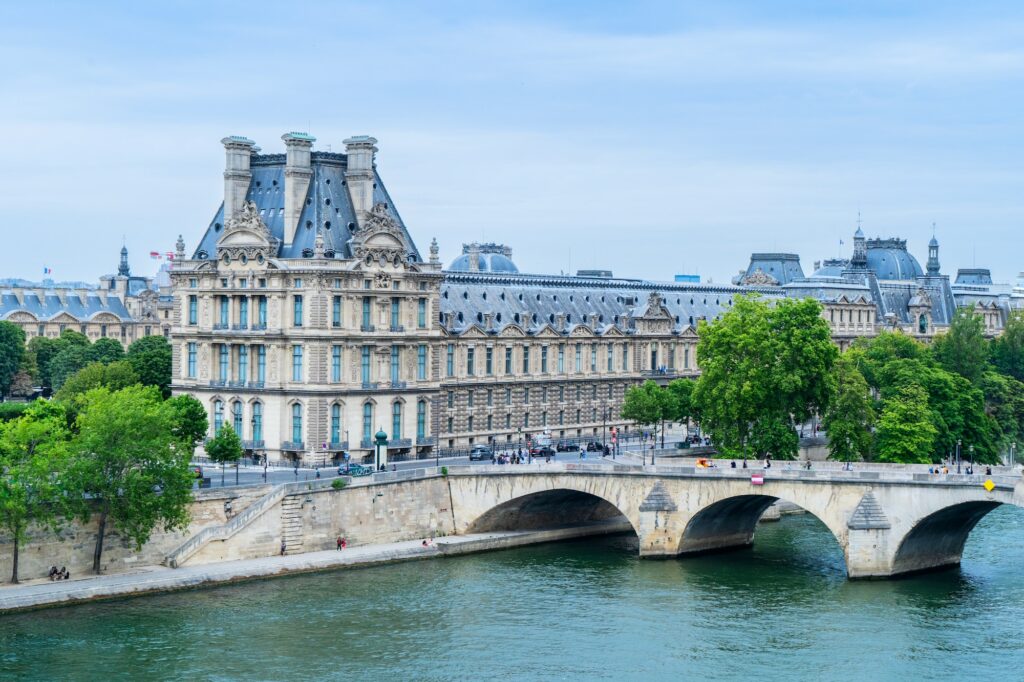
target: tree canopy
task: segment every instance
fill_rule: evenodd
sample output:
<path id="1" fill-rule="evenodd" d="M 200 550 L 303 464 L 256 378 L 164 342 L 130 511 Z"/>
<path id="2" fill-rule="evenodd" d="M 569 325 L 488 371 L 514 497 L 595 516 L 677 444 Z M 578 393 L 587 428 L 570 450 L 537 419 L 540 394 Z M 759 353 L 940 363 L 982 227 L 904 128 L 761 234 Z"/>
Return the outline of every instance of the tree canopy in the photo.
<path id="1" fill-rule="evenodd" d="M 22 365 L 25 352 L 25 334 L 21 327 L 11 322 L 4 320 L 0 322 L 0 398 L 8 395 L 15 376 Z"/>
<path id="2" fill-rule="evenodd" d="M 989 352 L 989 343 L 984 334 L 985 330 L 983 318 L 967 308 L 962 307 L 956 311 L 946 332 L 936 335 L 932 345 L 932 355 L 942 368 L 961 375 L 973 384 L 977 384 L 987 368 Z"/>
<path id="3" fill-rule="evenodd" d="M 840 357 L 833 369 L 836 388 L 836 394 L 823 418 L 823 426 L 828 434 L 830 459 L 845 461 L 869 459 L 871 450 L 875 417 L 869 386 L 856 365 L 854 355 L 847 353 Z"/>
<path id="4" fill-rule="evenodd" d="M 914 383 L 897 386 L 889 398 L 883 401 L 883 408 L 878 422 L 876 460 L 883 462 L 928 463 L 933 462 L 933 446 L 937 431 L 932 423 L 932 416 L 928 406 L 928 395 L 924 388 Z"/>
<path id="5" fill-rule="evenodd" d="M 161 335 L 142 337 L 129 346 L 127 353 L 127 359 L 132 365 L 142 384 L 157 387 L 165 398 L 170 396 L 170 389 L 172 366 L 172 354 L 170 345 L 166 338 Z"/>

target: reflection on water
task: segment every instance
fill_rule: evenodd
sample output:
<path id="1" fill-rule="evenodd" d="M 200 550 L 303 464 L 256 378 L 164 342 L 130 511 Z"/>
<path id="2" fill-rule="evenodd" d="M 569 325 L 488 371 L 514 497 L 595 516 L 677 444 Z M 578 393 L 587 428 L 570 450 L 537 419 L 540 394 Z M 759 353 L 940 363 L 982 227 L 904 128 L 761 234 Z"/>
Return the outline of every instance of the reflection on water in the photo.
<path id="1" fill-rule="evenodd" d="M 790 517 L 759 528 L 753 549 L 681 560 L 639 561 L 634 538 L 621 537 L 539 546 L 474 556 L 288 578 L 0 618 L 0 677 L 31 679 L 407 679 L 524 680 L 577 678 L 619 680 L 762 678 L 796 680 L 1014 679 L 1024 667 L 1020 644 L 1024 619 L 1024 510 L 1001 507 L 985 518 L 971 535 L 962 568 L 892 581 L 846 581 L 841 550 L 828 530 L 809 515 Z"/>

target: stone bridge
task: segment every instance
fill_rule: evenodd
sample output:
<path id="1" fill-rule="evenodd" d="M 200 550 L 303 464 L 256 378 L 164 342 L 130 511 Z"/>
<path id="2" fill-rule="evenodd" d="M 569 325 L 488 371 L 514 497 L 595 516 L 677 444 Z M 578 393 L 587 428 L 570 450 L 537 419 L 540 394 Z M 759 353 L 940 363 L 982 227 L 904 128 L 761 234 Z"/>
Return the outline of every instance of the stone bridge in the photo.
<path id="1" fill-rule="evenodd" d="M 639 467 L 603 464 L 556 464 L 535 466 L 461 466 L 449 468 L 452 521 L 456 534 L 545 527 L 625 516 L 638 536 L 641 557 L 669 557 L 751 546 L 758 519 L 777 500 L 786 500 L 816 517 L 832 532 L 844 553 L 850 578 L 886 577 L 959 564 L 967 536 L 983 516 L 1001 504 L 1024 506 L 1024 487 L 1019 476 L 992 476 L 993 489 L 986 489 L 984 476 L 951 475 L 938 476 L 908 471 L 841 471 L 769 470 L 762 485 L 754 485 L 751 476 L 761 469 L 700 469 L 664 466 Z"/>

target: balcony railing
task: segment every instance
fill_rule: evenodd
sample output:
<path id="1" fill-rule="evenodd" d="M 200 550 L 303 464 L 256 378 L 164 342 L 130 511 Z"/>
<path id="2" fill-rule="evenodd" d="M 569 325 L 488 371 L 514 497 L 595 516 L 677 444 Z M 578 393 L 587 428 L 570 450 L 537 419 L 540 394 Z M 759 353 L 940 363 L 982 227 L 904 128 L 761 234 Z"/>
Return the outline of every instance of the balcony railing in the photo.
<path id="1" fill-rule="evenodd" d="M 373 439 L 364 438 L 360 440 L 360 448 L 365 449 L 373 447 L 374 443 Z"/>
<path id="2" fill-rule="evenodd" d="M 407 382 L 403 381 L 391 381 L 390 384 L 391 388 L 396 389 L 403 389 L 407 388 Z"/>
<path id="3" fill-rule="evenodd" d="M 378 388 L 378 382 L 362 382 L 362 388 L 365 390 L 374 390 Z"/>
<path id="4" fill-rule="evenodd" d="M 348 441 L 341 441 L 339 442 L 333 441 L 328 444 L 327 451 L 341 451 L 349 449 Z"/>
<path id="5" fill-rule="evenodd" d="M 408 438 L 401 438 L 397 439 L 390 439 L 388 442 L 388 448 L 396 448 L 411 447 L 412 443 L 412 440 Z"/>
<path id="6" fill-rule="evenodd" d="M 233 388 L 244 388 L 246 381 L 242 380 L 233 381 L 227 381 L 227 386 Z"/>
<path id="7" fill-rule="evenodd" d="M 429 446 L 436 445 L 437 440 L 436 436 L 417 436 L 416 441 L 418 446 Z"/>
<path id="8" fill-rule="evenodd" d="M 266 330 L 267 326 L 266 323 L 253 323 L 251 326 L 251 330 L 256 331 L 261 331 Z"/>
<path id="9" fill-rule="evenodd" d="M 265 449 L 265 442 L 262 440 L 242 440 L 242 448 L 247 450 Z"/>
<path id="10" fill-rule="evenodd" d="M 250 388 L 260 389 L 264 388 L 265 382 L 263 381 L 249 381 L 247 385 Z"/>
<path id="11" fill-rule="evenodd" d="M 281 444 L 281 450 L 292 451 L 305 451 L 305 446 L 304 442 L 298 441 L 299 442 L 291 441 L 286 441 Z"/>
<path id="12" fill-rule="evenodd" d="M 232 324 L 231 329 L 235 331 L 239 331 L 248 330 L 248 324 Z"/>
<path id="13" fill-rule="evenodd" d="M 360 331 L 365 332 L 374 332 L 376 328 L 372 325 L 361 325 L 360 327 Z"/>
<path id="14" fill-rule="evenodd" d="M 217 380 L 210 380 L 210 386 L 215 388 L 220 387 L 225 387 L 227 383 L 226 380 L 217 379 Z"/>
<path id="15" fill-rule="evenodd" d="M 671 377 L 677 375 L 677 370 L 670 368 L 658 368 L 656 369 L 646 369 L 641 371 L 641 375 L 647 377 Z"/>
<path id="16" fill-rule="evenodd" d="M 391 326 L 390 324 L 390 331 L 393 332 L 404 332 L 405 330 L 404 326 L 402 325 L 396 325 L 392 324 Z"/>
<path id="17" fill-rule="evenodd" d="M 214 323 L 213 325 L 213 329 L 216 330 L 225 330 L 229 329 L 230 324 L 229 326 L 227 323 Z"/>

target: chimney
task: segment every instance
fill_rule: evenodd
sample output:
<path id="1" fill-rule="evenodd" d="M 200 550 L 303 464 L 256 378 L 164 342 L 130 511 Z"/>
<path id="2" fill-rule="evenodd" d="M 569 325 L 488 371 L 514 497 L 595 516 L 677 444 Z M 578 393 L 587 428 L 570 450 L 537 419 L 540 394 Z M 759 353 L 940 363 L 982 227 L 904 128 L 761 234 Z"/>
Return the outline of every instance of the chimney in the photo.
<path id="1" fill-rule="evenodd" d="M 374 155 L 378 151 L 376 147 L 377 140 L 371 136 L 362 135 L 349 138 L 343 141 L 346 147 L 347 163 L 346 180 L 352 204 L 359 222 L 362 223 L 366 214 L 373 208 L 374 162 Z"/>
<path id="2" fill-rule="evenodd" d="M 293 243 L 312 177 L 311 160 L 311 148 L 316 139 L 307 133 L 291 132 L 282 136 L 286 149 L 285 188 L 284 240 L 287 245 Z"/>
<path id="3" fill-rule="evenodd" d="M 238 211 L 243 207 L 251 180 L 250 163 L 255 144 L 252 140 L 239 136 L 229 136 L 221 140 L 226 152 L 226 162 L 224 174 L 225 183 L 224 204 L 224 214 L 223 219 L 225 223 Z"/>

